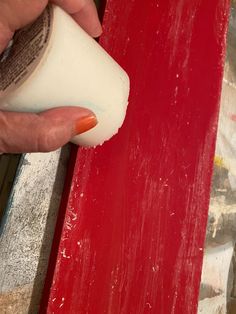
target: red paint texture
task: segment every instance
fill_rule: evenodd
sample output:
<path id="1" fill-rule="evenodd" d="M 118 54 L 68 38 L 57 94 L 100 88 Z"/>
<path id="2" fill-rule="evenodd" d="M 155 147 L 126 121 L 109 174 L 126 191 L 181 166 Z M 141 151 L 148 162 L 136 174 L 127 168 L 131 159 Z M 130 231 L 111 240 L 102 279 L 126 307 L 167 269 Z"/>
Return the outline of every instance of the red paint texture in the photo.
<path id="1" fill-rule="evenodd" d="M 153 0 L 145 1 L 110 0 L 107 5 L 104 20 L 104 31 L 100 43 L 129 73 L 131 81 L 130 103 L 125 123 L 118 135 L 101 147 L 89 150 L 80 149 L 77 157 L 53 278 L 48 304 L 44 304 L 44 313 L 132 314 L 144 313 L 173 314 L 196 314 L 202 263 L 202 249 L 204 245 L 219 105 L 225 49 L 225 37 L 229 6 L 227 0 L 179 0 Z"/>

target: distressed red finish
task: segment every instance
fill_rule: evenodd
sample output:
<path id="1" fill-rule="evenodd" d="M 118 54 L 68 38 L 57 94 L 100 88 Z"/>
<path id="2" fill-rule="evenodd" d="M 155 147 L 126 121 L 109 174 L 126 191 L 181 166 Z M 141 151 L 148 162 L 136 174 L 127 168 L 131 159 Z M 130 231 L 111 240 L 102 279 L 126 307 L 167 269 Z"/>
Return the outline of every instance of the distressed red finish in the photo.
<path id="1" fill-rule="evenodd" d="M 130 103 L 125 124 L 117 136 L 101 147 L 89 150 L 79 149 L 57 258 L 49 300 L 42 308 L 42 312 L 72 314 L 82 313 L 100 314 L 104 313 L 121 314 L 155 313 L 162 314 L 192 314 L 197 312 L 198 295 L 211 180 L 224 57 L 226 29 L 229 5 L 227 0 L 153 0 L 145 1 L 109 0 L 106 9 L 104 23 L 104 33 L 100 42 L 109 52 L 129 73 L 131 81 Z"/>

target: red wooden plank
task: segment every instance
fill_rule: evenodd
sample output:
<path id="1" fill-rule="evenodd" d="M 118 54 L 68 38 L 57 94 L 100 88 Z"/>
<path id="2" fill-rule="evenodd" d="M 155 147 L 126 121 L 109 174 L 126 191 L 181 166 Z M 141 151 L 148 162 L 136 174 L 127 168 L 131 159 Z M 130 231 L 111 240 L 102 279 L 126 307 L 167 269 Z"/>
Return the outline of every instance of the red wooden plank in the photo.
<path id="1" fill-rule="evenodd" d="M 171 314 L 196 313 L 209 198 L 212 169 L 225 47 L 225 37 L 229 6 L 228 0 L 178 0 L 153 0 L 145 1 L 109 0 L 106 10 L 101 43 L 129 73 L 131 80 L 131 97 L 126 122 L 119 134 L 109 142 L 98 148 L 89 150 L 79 149 L 65 218 L 49 300 L 41 312 L 54 313 L 99 313 L 125 314 L 150 313 Z"/>

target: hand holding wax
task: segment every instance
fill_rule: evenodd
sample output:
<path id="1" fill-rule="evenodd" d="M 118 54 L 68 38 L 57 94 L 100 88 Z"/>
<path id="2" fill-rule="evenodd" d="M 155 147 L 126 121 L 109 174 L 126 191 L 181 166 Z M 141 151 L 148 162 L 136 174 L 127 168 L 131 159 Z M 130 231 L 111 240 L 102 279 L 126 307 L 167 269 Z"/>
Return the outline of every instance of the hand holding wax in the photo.
<path id="1" fill-rule="evenodd" d="M 93 2 L 89 0 L 84 0 L 79 12 L 76 12 L 74 0 L 64 2 L 64 9 L 71 13 L 72 17 L 63 10 L 56 6 L 48 6 L 41 16 L 31 25 L 16 33 L 11 46 L 2 55 L 1 69 L 0 102 L 0 119 L 8 121 L 5 125 L 1 124 L 0 131 L 6 134 L 1 148 L 1 134 L 0 137 L 0 151 L 6 152 L 33 151 L 49 151 L 61 146 L 77 134 L 81 134 L 72 140 L 78 144 L 88 146 L 100 144 L 116 133 L 124 120 L 129 90 L 129 81 L 127 76 L 114 60 L 75 22 L 79 22 L 86 31 L 95 36 L 101 34 L 101 28 Z M 14 30 L 25 25 L 16 19 Z M 34 112 L 32 113 L 14 113 L 8 111 Z M 95 128 L 88 132 L 82 133 L 96 125 L 98 119 L 98 123 Z M 4 46 L 6 42 L 0 38 L 0 45 Z M 9 67 L 14 67 L 18 72 L 12 70 L 8 71 Z M 13 81 L 9 80 L 9 74 L 13 76 Z M 13 56 L 16 50 L 17 56 L 18 60 Z M 9 41 L 11 31 L 7 32 Z M 27 20 L 26 25 L 32 20 Z M 37 12 L 43 11 L 44 7 Z M 7 63 L 8 67 L 3 68 Z M 70 106 L 65 108 L 65 104 Z M 14 121 L 14 126 L 10 121 Z"/>

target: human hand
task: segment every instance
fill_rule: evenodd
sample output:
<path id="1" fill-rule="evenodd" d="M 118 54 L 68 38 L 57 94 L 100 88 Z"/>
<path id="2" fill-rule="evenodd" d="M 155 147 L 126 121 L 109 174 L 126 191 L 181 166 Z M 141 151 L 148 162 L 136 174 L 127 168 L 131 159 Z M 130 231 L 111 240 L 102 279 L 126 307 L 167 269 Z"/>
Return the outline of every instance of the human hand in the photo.
<path id="1" fill-rule="evenodd" d="M 71 138 L 92 128 L 98 123 L 95 115 L 90 110 L 79 107 L 64 107 L 49 110 L 39 114 L 27 113 L 20 113 L 0 111 L 0 153 L 43 152 L 52 151 L 66 144 Z M 0 53 L 3 51 L 14 34 L 14 32 L 35 20 L 44 10 L 48 2 L 52 2 L 60 6 L 72 16 L 92 37 L 97 37 L 101 34 L 102 30 L 98 17 L 95 5 L 93 0 L 54 0 L 50 1 L 46 0 L 23 0 L 19 1 L 13 0 L 0 0 Z"/>

